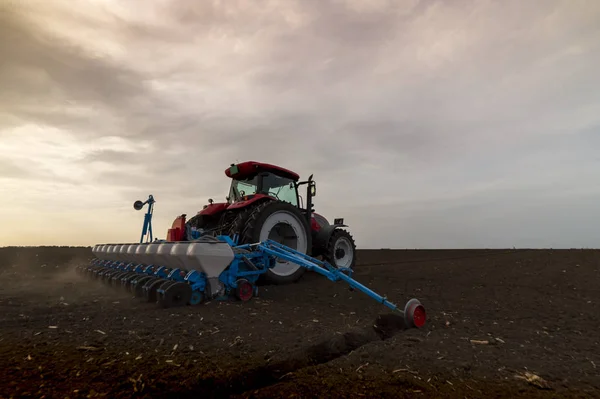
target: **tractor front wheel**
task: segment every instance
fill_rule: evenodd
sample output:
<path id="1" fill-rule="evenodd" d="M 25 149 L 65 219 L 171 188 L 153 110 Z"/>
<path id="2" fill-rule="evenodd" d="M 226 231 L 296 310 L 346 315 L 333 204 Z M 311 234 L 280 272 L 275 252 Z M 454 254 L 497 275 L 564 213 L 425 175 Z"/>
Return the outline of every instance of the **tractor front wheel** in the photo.
<path id="1" fill-rule="evenodd" d="M 324 260 L 326 261 L 336 268 L 346 268 L 353 269 L 356 261 L 356 247 L 352 235 L 343 229 L 335 229 L 331 235 L 326 248 L 324 256 Z"/>

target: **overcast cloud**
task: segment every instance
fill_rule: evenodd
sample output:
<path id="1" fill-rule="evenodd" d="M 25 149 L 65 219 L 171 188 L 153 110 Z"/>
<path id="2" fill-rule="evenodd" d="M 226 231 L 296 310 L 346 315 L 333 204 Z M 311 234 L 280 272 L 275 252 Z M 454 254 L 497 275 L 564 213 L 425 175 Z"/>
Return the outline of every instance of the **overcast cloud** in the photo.
<path id="1" fill-rule="evenodd" d="M 288 167 L 306 177 L 313 173 L 318 183 L 317 211 L 329 218 L 344 217 L 362 248 L 533 247 L 597 247 L 600 234 L 600 1 L 384 0 L 190 1 L 31 0 L 1 2 L 0 15 L 0 245 L 85 244 L 137 241 L 143 214 L 133 211 L 132 202 L 153 193 L 157 200 L 153 229 L 163 239 L 175 215 L 196 213 L 208 199 L 223 200 L 229 187 L 224 169 L 233 161 L 260 160 Z"/>

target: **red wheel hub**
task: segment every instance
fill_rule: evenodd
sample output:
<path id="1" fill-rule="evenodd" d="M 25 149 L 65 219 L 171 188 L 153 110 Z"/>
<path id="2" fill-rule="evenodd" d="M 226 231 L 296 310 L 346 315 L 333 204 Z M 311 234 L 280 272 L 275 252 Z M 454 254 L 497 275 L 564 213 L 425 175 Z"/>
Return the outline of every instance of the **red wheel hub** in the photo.
<path id="1" fill-rule="evenodd" d="M 419 304 L 414 308 L 413 313 L 413 321 L 416 327 L 419 328 L 423 326 L 425 324 L 426 320 L 426 313 L 425 308 L 421 305 Z"/>
<path id="2" fill-rule="evenodd" d="M 418 300 L 413 298 L 406 304 L 404 312 L 405 321 L 409 327 L 413 327 L 420 328 L 424 326 L 426 322 L 426 312 L 424 306 Z"/>
<path id="3" fill-rule="evenodd" d="M 238 281 L 237 292 L 236 291 L 238 298 L 242 301 L 247 301 L 251 299 L 253 294 L 253 287 L 251 283 L 246 280 L 241 280 L 243 281 Z"/>

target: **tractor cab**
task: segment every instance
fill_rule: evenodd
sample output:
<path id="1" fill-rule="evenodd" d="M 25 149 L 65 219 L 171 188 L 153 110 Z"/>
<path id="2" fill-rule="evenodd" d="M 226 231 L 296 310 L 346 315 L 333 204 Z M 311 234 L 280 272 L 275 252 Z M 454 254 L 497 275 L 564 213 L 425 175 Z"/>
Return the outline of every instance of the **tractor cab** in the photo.
<path id="1" fill-rule="evenodd" d="M 262 172 L 246 177 L 232 178 L 230 189 L 227 201 L 229 205 L 242 201 L 247 201 L 259 195 L 272 197 L 278 200 L 290 203 L 295 206 L 299 207 L 299 198 L 297 186 L 293 180 L 287 177 L 278 175 L 272 172 Z"/>
<path id="2" fill-rule="evenodd" d="M 255 202 L 268 197 L 291 204 L 299 210 L 311 224 L 314 210 L 312 200 L 316 193 L 316 184 L 312 179 L 312 174 L 307 181 L 300 182 L 298 174 L 287 169 L 271 164 L 249 161 L 231 165 L 224 173 L 232 179 L 226 205 L 228 210 L 234 210 L 248 206 Z M 306 202 L 306 207 L 298 189 L 307 183 Z"/>
<path id="3" fill-rule="evenodd" d="M 241 201 L 245 202 L 254 198 L 258 198 L 266 196 L 289 203 L 300 208 L 302 199 L 298 192 L 298 187 L 305 182 L 299 182 L 299 175 L 287 169 L 271 164 L 249 161 L 238 164 L 232 164 L 225 172 L 232 180 L 227 201 L 230 205 Z"/>

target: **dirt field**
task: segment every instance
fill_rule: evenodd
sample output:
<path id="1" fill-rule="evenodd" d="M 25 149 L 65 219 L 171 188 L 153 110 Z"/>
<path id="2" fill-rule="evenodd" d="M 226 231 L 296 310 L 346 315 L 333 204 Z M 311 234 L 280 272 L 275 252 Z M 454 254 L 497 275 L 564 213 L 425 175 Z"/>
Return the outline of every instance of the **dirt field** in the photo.
<path id="1" fill-rule="evenodd" d="M 260 296 L 248 303 L 214 301 L 200 306 L 163 310 L 75 274 L 73 267 L 91 257 L 90 249 L 60 248 L 0 248 L 0 398 L 123 398 L 127 397 L 180 398 L 281 398 L 524 397 L 600 397 L 600 251 L 583 250 L 449 251 L 360 251 L 355 278 L 402 306 L 410 297 L 418 297 L 428 309 L 428 324 L 421 330 L 401 330 L 386 308 L 359 292 L 349 292 L 343 282 L 334 283 L 314 274 L 307 275 L 298 283 L 287 287 L 261 287 Z"/>

